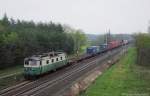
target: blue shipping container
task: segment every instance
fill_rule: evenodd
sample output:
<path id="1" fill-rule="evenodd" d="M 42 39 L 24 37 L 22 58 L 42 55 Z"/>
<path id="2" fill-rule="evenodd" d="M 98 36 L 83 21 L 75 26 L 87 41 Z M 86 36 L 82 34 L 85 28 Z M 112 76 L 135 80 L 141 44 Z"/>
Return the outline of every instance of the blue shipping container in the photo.
<path id="1" fill-rule="evenodd" d="M 100 48 L 98 47 L 100 46 L 91 46 L 87 48 L 86 53 L 89 54 L 94 54 L 98 53 Z"/>

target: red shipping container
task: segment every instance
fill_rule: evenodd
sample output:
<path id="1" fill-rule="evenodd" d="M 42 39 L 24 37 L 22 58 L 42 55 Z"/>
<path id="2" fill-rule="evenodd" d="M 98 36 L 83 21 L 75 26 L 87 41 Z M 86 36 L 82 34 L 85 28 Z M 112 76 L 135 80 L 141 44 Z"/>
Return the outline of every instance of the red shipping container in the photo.
<path id="1" fill-rule="evenodd" d="M 110 43 L 109 41 L 108 48 L 108 49 L 112 49 L 118 47 L 120 45 L 120 41 L 111 41 Z"/>

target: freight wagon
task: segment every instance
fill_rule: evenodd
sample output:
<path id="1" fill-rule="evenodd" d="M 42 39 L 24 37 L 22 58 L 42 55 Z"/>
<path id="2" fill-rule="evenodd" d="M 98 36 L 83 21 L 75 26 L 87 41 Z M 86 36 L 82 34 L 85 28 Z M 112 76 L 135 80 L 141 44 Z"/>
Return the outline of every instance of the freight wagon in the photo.
<path id="1" fill-rule="evenodd" d="M 88 47 L 86 53 L 89 54 L 98 54 L 106 51 L 109 50 L 113 49 L 122 45 L 122 41 L 121 41 L 115 40 L 117 41 L 112 41 L 107 44 L 105 43 L 95 47 L 92 46 Z M 96 50 L 98 51 L 95 51 Z"/>
<path id="2" fill-rule="evenodd" d="M 88 47 L 86 51 L 88 55 L 89 54 L 95 54 L 99 52 L 100 51 L 100 47 L 98 46 L 92 46 Z"/>
<path id="3" fill-rule="evenodd" d="M 108 43 L 108 50 L 111 49 L 118 47 L 122 45 L 121 41 L 119 41 L 115 40 L 117 41 L 112 41 Z"/>

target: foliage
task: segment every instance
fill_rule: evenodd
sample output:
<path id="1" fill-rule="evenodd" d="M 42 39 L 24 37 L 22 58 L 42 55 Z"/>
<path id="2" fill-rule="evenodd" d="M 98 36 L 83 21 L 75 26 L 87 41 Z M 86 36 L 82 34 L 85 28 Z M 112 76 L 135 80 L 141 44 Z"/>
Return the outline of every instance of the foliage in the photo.
<path id="1" fill-rule="evenodd" d="M 91 41 L 91 45 L 94 46 L 99 46 L 101 44 L 105 43 L 105 38 L 106 40 L 105 36 L 106 37 L 105 35 L 99 35 L 96 39 Z"/>
<path id="2" fill-rule="evenodd" d="M 78 54 L 78 52 L 83 51 L 83 49 L 82 51 L 83 47 L 87 45 L 87 38 L 83 31 L 81 30 L 76 30 L 72 28 L 69 26 L 65 25 L 64 28 L 66 33 L 67 32 L 73 39 L 73 41 L 72 41 L 74 44 L 73 51 Z"/>
<path id="3" fill-rule="evenodd" d="M 79 30 L 76 30 L 72 28 L 69 30 L 74 30 L 74 32 L 71 32 L 69 33 L 64 30 L 64 26 L 60 25 L 62 24 L 58 24 L 51 22 L 45 23 L 41 22 L 37 22 L 20 20 L 15 20 L 11 18 L 9 19 L 6 14 L 5 14 L 3 18 L 0 21 L 0 56 L 0 68 L 3 68 L 8 66 L 12 66 L 18 64 L 23 64 L 23 59 L 34 54 L 39 54 L 44 52 L 55 51 L 64 51 L 69 54 L 74 53 L 75 51 L 75 49 L 80 49 L 84 44 L 85 46 L 86 39 L 85 34 Z"/>
<path id="4" fill-rule="evenodd" d="M 148 34 L 137 34 L 135 35 L 136 41 L 136 45 L 138 54 L 138 58 L 137 56 L 138 60 L 137 58 L 138 64 L 143 65 L 149 65 L 150 63 L 150 58 L 149 60 L 150 56 L 150 53 L 149 55 L 150 51 L 150 35 Z"/>

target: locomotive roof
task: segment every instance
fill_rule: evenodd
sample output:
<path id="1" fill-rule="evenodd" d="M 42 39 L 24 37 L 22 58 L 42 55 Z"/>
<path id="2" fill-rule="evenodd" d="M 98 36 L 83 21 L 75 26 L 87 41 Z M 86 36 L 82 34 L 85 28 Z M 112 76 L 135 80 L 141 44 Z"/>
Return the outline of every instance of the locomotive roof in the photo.
<path id="1" fill-rule="evenodd" d="M 53 58 L 51 57 L 61 56 L 65 54 L 64 52 L 47 52 L 49 53 L 44 53 L 40 55 L 34 55 L 30 57 L 24 58 L 26 59 L 30 59 L 39 60 L 43 58 L 44 57 L 48 57 Z"/>

